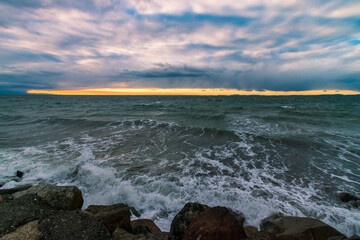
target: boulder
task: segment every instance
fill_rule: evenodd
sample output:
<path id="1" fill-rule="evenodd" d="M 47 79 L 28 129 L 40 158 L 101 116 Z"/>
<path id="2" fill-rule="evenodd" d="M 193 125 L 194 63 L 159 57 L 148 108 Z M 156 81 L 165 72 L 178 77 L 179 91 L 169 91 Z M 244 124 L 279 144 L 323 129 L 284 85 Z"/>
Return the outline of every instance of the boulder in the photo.
<path id="1" fill-rule="evenodd" d="M 260 231 L 255 227 L 251 226 L 244 226 L 244 230 L 246 234 L 248 240 L 278 240 L 278 238 L 273 234 L 268 232 Z"/>
<path id="2" fill-rule="evenodd" d="M 33 186 L 30 185 L 21 185 L 23 186 L 18 186 L 14 188 L 8 189 L 0 189 L 0 195 L 4 195 L 13 194 L 17 192 L 26 190 L 30 188 L 31 187 Z"/>
<path id="3" fill-rule="evenodd" d="M 160 229 L 152 220 L 148 219 L 137 219 L 139 220 L 135 220 L 131 221 L 131 226 L 133 230 L 134 234 L 136 234 L 136 230 L 135 229 L 139 226 L 143 226 L 147 228 L 148 228 L 149 232 L 154 234 L 161 233 L 161 231 Z"/>
<path id="4" fill-rule="evenodd" d="M 177 215 L 176 215 L 171 224 L 171 227 L 169 235 L 169 240 L 182 240 L 185 232 L 188 227 L 194 218 L 202 212 L 210 208 L 209 206 L 198 203 L 187 203 Z"/>
<path id="5" fill-rule="evenodd" d="M 360 240 L 360 236 L 359 236 L 355 234 L 353 235 L 350 237 L 349 236 L 349 240 Z"/>
<path id="6" fill-rule="evenodd" d="M 0 240 L 25 240 L 23 239 L 30 240 L 39 240 L 43 239 L 43 235 L 42 234 L 38 229 L 38 220 L 35 220 L 17 228 L 16 230 L 0 238 Z"/>
<path id="7" fill-rule="evenodd" d="M 167 240 L 168 238 L 168 234 L 166 233 L 150 234 L 152 233 L 137 235 L 135 235 L 128 232 L 123 229 L 119 228 L 118 228 L 113 232 L 112 237 L 112 239 L 115 240 Z"/>
<path id="8" fill-rule="evenodd" d="M 37 185 L 23 191 L 17 192 L 13 194 L 14 199 L 30 194 L 35 194 L 40 197 L 45 201 L 51 206 L 59 210 L 73 210 L 80 209 L 83 203 L 83 199 L 81 191 L 77 187 L 73 186 L 64 186 L 42 185 Z"/>
<path id="9" fill-rule="evenodd" d="M 357 201 L 360 200 L 360 198 L 357 197 L 349 193 L 343 192 L 341 193 L 339 193 L 338 196 L 339 200 L 343 202 Z"/>
<path id="10" fill-rule="evenodd" d="M 67 212 L 60 212 L 47 218 L 43 219 L 39 221 L 39 230 L 43 234 L 45 239 L 58 240 L 80 240 L 78 239 L 96 240 L 100 239 L 104 240 L 111 239 L 111 235 L 103 224 L 90 218 L 87 214 L 75 211 L 71 211 Z"/>
<path id="11" fill-rule="evenodd" d="M 263 220 L 260 226 L 261 231 L 266 231 L 276 235 L 279 239 L 284 240 L 326 240 L 331 237 L 345 237 L 345 236 L 333 228 L 319 220 L 310 218 L 302 217 L 291 217 L 287 216 L 273 215 Z"/>
<path id="12" fill-rule="evenodd" d="M 132 234 L 128 232 L 123 229 L 119 228 L 115 228 L 117 229 L 113 232 L 112 237 L 113 240 L 138 240 L 139 238 L 139 237 Z"/>
<path id="13" fill-rule="evenodd" d="M 244 220 L 230 210 L 224 207 L 215 207 L 206 210 L 202 212 L 193 219 L 188 227 L 185 232 L 183 240 L 196 240 L 200 239 L 213 240 L 231 240 L 236 239 L 238 240 L 247 239 L 245 232 L 242 225 Z"/>
<path id="14" fill-rule="evenodd" d="M 130 222 L 130 212 L 129 208 L 126 204 L 118 203 L 120 204 L 108 205 L 90 205 L 85 211 L 90 213 L 91 214 L 93 219 L 96 220 L 101 221 L 111 233 L 117 228 L 121 228 L 129 232 L 132 232 L 132 230 Z"/>
<path id="15" fill-rule="evenodd" d="M 52 208 L 45 202 L 41 198 L 36 195 L 27 195 L 11 201 L 6 201 L 0 204 L 0 237 L 8 233 L 14 231 L 18 227 L 28 223 L 29 222 L 54 214 L 56 211 Z"/>

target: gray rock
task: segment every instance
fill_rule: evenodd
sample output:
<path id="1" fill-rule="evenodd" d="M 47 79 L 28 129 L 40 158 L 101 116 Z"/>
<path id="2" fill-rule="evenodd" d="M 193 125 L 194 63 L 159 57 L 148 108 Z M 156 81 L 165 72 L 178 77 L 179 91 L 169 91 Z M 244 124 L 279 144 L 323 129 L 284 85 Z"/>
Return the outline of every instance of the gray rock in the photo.
<path id="1" fill-rule="evenodd" d="M 26 190 L 30 188 L 31 187 L 33 186 L 30 185 L 21 185 L 23 186 L 18 186 L 14 188 L 8 189 L 0 189 L 0 195 L 2 195 L 13 194 L 17 192 Z"/>
<path id="2" fill-rule="evenodd" d="M 300 217 L 292 217 L 275 215 L 267 218 L 263 220 L 260 226 L 261 231 L 265 231 L 269 232 L 273 234 L 277 237 L 282 240 L 326 240 L 331 237 L 345 237 L 345 236 L 333 228 L 319 220 L 310 218 Z"/>
<path id="3" fill-rule="evenodd" d="M 0 238 L 0 240 L 25 240 L 23 239 L 30 240 L 39 240 L 43 239 L 43 235 L 42 234 L 38 229 L 38 220 L 35 220 L 17 228 L 16 230 Z"/>
<path id="4" fill-rule="evenodd" d="M 108 205 L 109 206 L 103 205 L 90 205 L 85 211 L 90 213 L 94 217 L 91 217 L 95 220 L 101 221 L 107 228 L 111 233 L 117 228 L 121 228 L 129 232 L 133 231 L 132 230 L 130 222 L 130 211 L 127 205 L 126 204 L 118 203 L 120 204 Z"/>
<path id="5" fill-rule="evenodd" d="M 91 219 L 88 215 L 80 212 L 74 211 L 68 212 L 60 212 L 47 218 L 40 220 L 39 225 L 39 229 L 47 240 L 78 240 L 82 239 L 87 240 L 104 240 L 111 239 L 111 235 L 106 228 L 102 223 Z"/>
<path id="6" fill-rule="evenodd" d="M 209 206 L 198 203 L 187 203 L 177 215 L 176 215 L 171 224 L 171 227 L 169 235 L 169 240 L 182 240 L 184 236 L 186 230 L 192 221 L 198 215 L 202 212 L 210 208 Z"/>
<path id="7" fill-rule="evenodd" d="M 20 198 L 14 200 L 6 201 L 0 204 L 0 237 L 8 233 L 14 231 L 18 227 L 23 225 L 31 221 L 46 217 L 55 213 L 56 211 L 52 208 L 45 202 L 39 197 L 35 195 L 27 195 Z"/>
<path id="8" fill-rule="evenodd" d="M 35 194 L 40 197 L 45 201 L 51 206 L 59 210 L 73 210 L 80 209 L 83 203 L 83 199 L 81 191 L 77 187 L 73 186 L 64 186 L 42 185 L 37 185 L 23 191 L 17 192 L 13 194 L 14 199 L 27 195 L 31 194 Z"/>

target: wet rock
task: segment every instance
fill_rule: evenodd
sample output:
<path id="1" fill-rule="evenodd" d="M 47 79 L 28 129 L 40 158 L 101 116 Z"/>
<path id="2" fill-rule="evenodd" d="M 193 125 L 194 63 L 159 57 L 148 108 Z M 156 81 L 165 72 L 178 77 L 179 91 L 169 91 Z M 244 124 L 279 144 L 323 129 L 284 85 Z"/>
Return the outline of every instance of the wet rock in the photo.
<path id="1" fill-rule="evenodd" d="M 251 226 L 245 226 L 244 229 L 248 240 L 278 240 L 278 238 L 273 234 L 268 232 L 264 232 L 258 231 L 259 230 L 255 227 Z"/>
<path id="2" fill-rule="evenodd" d="M 0 240 L 25 240 L 23 239 L 30 240 L 39 240 L 43 239 L 43 235 L 38 229 L 38 220 L 35 220 L 17 228 L 16 230 L 0 238 Z"/>
<path id="3" fill-rule="evenodd" d="M 245 232 L 242 225 L 244 219 L 239 219 L 239 217 L 230 210 L 224 207 L 215 207 L 206 210 L 202 212 L 194 218 L 188 227 L 185 233 L 183 240 L 195 240 L 199 239 L 214 240 L 220 240 L 247 239 Z"/>
<path id="4" fill-rule="evenodd" d="M 40 220 L 39 225 L 39 229 L 43 234 L 45 239 L 54 240 L 80 240 L 78 239 L 97 240 L 99 239 L 104 240 L 111 239 L 111 235 L 103 224 L 90 218 L 89 216 L 83 213 L 75 211 L 71 211 L 69 212 L 60 212 L 47 218 Z"/>
<path id="5" fill-rule="evenodd" d="M 139 225 L 135 226 L 132 230 L 132 233 L 135 235 L 144 235 L 151 234 L 151 232 L 149 228 L 145 226 L 141 225 Z"/>
<path id="6" fill-rule="evenodd" d="M 17 170 L 16 175 L 18 178 L 22 178 L 24 174 L 24 172 Z"/>
<path id="7" fill-rule="evenodd" d="M 198 203 L 187 203 L 177 215 L 176 215 L 171 224 L 171 227 L 169 235 L 169 240 L 182 240 L 185 232 L 188 227 L 194 218 L 202 212 L 210 208 L 211 207 Z"/>
<path id="8" fill-rule="evenodd" d="M 258 229 L 256 227 L 252 226 L 245 226 L 243 227 L 245 232 L 247 236 L 256 234 L 257 232 L 258 234 Z"/>
<path id="9" fill-rule="evenodd" d="M 349 193 L 343 192 L 341 193 L 339 193 L 338 196 L 339 200 L 343 202 L 357 201 L 360 200 L 360 198 L 357 197 Z"/>
<path id="10" fill-rule="evenodd" d="M 140 226 L 144 226 L 144 227 L 148 228 L 149 232 L 154 234 L 161 233 L 161 231 L 160 229 L 152 220 L 148 219 L 137 219 L 139 220 L 135 220 L 131 221 L 131 226 L 133 230 L 134 234 L 136 234 L 136 227 Z"/>
<path id="11" fill-rule="evenodd" d="M 21 185 L 23 186 L 18 186 L 14 188 L 8 189 L 0 189 L 0 195 L 11 194 L 13 194 L 17 192 L 26 190 L 30 188 L 31 187 L 33 186 L 30 185 Z"/>
<path id="12" fill-rule="evenodd" d="M 45 202 L 39 197 L 35 195 L 27 195 L 20 198 L 14 200 L 6 201 L 0 204 L 0 237 L 6 234 L 15 230 L 16 228 L 34 220 L 36 220 L 54 214 L 56 211 L 52 208 Z"/>
<path id="13" fill-rule="evenodd" d="M 291 217 L 275 215 L 267 218 L 262 221 L 261 226 L 261 231 L 265 231 L 269 232 L 273 234 L 277 237 L 282 240 L 306 240 L 310 239 L 315 240 L 326 240 L 332 237 L 345 237 L 345 236 L 333 228 L 319 220 L 310 218 L 300 217 Z"/>
<path id="14" fill-rule="evenodd" d="M 349 240 L 360 240 L 360 236 L 359 236 L 355 234 L 353 235 L 350 237 L 349 236 Z"/>
<path id="15" fill-rule="evenodd" d="M 123 229 L 119 228 L 118 228 L 113 232 L 112 237 L 112 239 L 115 240 L 137 240 L 140 239 L 136 236 L 128 232 Z"/>
<path id="16" fill-rule="evenodd" d="M 14 199 L 30 194 L 35 194 L 40 197 L 45 201 L 51 206 L 59 210 L 73 210 L 80 209 L 83 203 L 83 199 L 81 191 L 77 187 L 73 186 L 64 186 L 42 185 L 38 185 L 30 188 L 24 191 L 17 192 L 13 194 Z"/>
<path id="17" fill-rule="evenodd" d="M 129 207 L 130 210 L 132 215 L 137 216 L 135 217 L 139 217 L 142 215 L 133 207 Z"/>
<path id="18" fill-rule="evenodd" d="M 130 211 L 127 205 L 126 204 L 118 203 L 120 204 L 108 205 L 109 206 L 101 205 L 91 205 L 86 209 L 84 210 L 92 214 L 93 218 L 94 219 L 102 222 L 111 233 L 117 228 L 121 228 L 129 232 L 132 232 L 132 230 L 130 222 Z"/>

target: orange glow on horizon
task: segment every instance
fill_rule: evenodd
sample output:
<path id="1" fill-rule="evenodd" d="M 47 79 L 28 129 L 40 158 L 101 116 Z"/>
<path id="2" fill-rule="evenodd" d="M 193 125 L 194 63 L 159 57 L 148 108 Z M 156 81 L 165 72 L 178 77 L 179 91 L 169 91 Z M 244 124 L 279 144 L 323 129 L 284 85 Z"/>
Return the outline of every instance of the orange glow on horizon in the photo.
<path id="1" fill-rule="evenodd" d="M 98 88 L 96 89 L 88 89 L 66 90 L 28 90 L 27 93 L 32 94 L 42 94 L 65 95 L 194 95 L 207 96 L 230 95 L 251 95 L 274 96 L 306 95 L 332 95 L 336 94 L 349 95 L 356 95 L 360 94 L 360 91 L 346 90 L 319 90 L 297 91 L 272 91 L 268 90 L 262 91 L 258 91 L 254 90 L 250 91 L 233 89 L 211 88 L 206 89 L 194 88 Z"/>

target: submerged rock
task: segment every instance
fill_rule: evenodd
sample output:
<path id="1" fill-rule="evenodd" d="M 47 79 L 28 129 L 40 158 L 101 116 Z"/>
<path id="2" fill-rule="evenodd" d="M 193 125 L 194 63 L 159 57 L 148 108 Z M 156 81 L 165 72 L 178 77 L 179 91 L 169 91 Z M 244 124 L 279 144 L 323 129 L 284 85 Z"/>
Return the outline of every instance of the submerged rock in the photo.
<path id="1" fill-rule="evenodd" d="M 235 239 L 239 240 L 247 238 L 244 230 L 242 225 L 244 220 L 230 210 L 224 207 L 215 207 L 206 210 L 197 215 L 191 222 L 185 232 L 183 240 L 195 240 L 199 239 L 214 240 L 231 240 Z"/>
<path id="2" fill-rule="evenodd" d="M 93 219 L 97 220 L 102 222 L 110 232 L 115 232 L 113 231 L 117 228 L 121 228 L 129 232 L 133 231 L 132 230 L 130 222 L 130 212 L 129 208 L 126 204 L 118 203 L 120 204 L 108 205 L 109 206 L 103 205 L 90 205 L 85 211 L 90 213 L 91 214 Z"/>
<path id="3" fill-rule="evenodd" d="M 40 220 L 39 225 L 39 229 L 44 235 L 45 239 L 56 240 L 80 240 L 78 239 L 97 240 L 99 239 L 104 240 L 111 239 L 111 235 L 103 224 L 90 218 L 87 214 L 75 211 L 71 211 L 67 212 L 60 212 L 47 218 Z"/>
<path id="4" fill-rule="evenodd" d="M 39 197 L 35 195 L 27 195 L 17 199 L 4 202 L 0 204 L 0 237 L 8 233 L 14 231 L 18 227 L 23 225 L 31 221 L 46 217 L 55 213 L 56 211 L 52 208 L 44 201 Z"/>
<path id="5" fill-rule="evenodd" d="M 35 194 L 40 197 L 45 201 L 51 206 L 59 210 L 73 210 L 80 209 L 83 203 L 83 199 L 81 191 L 77 187 L 73 186 L 64 186 L 42 185 L 38 185 L 30 188 L 26 190 L 17 192 L 13 194 L 14 199 L 27 195 L 31 194 Z"/>
<path id="6" fill-rule="evenodd" d="M 182 240 L 185 233 L 185 232 L 192 221 L 198 215 L 202 212 L 210 208 L 209 206 L 198 203 L 187 203 L 175 217 L 172 222 L 170 231 L 169 236 L 169 240 Z"/>
<path id="7" fill-rule="evenodd" d="M 294 240 L 326 240 L 332 237 L 336 237 L 339 239 L 345 238 L 345 236 L 333 228 L 319 220 L 310 218 L 300 217 L 294 217 L 274 215 L 267 218 L 263 220 L 260 226 L 262 231 L 266 231 L 276 235 L 279 239 Z"/>
<path id="8" fill-rule="evenodd" d="M 349 193 L 343 192 L 341 193 L 339 193 L 338 196 L 339 200 L 343 202 L 357 201 L 360 200 L 360 198 L 357 197 Z"/>
<path id="9" fill-rule="evenodd" d="M 152 220 L 148 219 L 137 219 L 139 220 L 135 220 L 131 221 L 131 226 L 133 230 L 134 234 L 136 234 L 136 228 L 140 226 L 146 227 L 150 233 L 154 234 L 161 233 L 161 231 L 160 229 Z"/>
<path id="10" fill-rule="evenodd" d="M 22 178 L 24 174 L 25 173 L 19 170 L 17 170 L 16 175 L 17 177 Z"/>
<path id="11" fill-rule="evenodd" d="M 43 235 L 38 229 L 38 220 L 35 220 L 17 228 L 16 230 L 0 238 L 0 240 L 25 240 L 23 239 L 30 240 L 39 240 L 43 239 L 44 236 Z"/>

